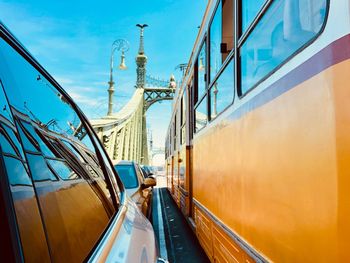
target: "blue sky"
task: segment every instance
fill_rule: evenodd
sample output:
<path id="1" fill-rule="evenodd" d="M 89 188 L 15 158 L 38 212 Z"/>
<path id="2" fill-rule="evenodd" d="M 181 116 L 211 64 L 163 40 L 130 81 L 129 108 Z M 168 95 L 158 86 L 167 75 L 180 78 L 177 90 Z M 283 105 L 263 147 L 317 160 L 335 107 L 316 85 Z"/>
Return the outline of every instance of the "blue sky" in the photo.
<path id="1" fill-rule="evenodd" d="M 145 30 L 145 52 L 148 58 L 147 73 L 167 80 L 173 72 L 178 81 L 182 73 L 174 69 L 178 64 L 187 62 L 189 58 L 207 2 L 207 0 L 157 0 L 149 1 L 145 0 L 131 1 L 63 1 L 31 0 L 33 1 L 14 0 L 4 1 L 0 0 L 0 19 L 36 58 L 69 93 L 89 118 L 97 118 L 105 115 L 107 111 L 107 93 L 109 74 L 109 61 L 111 45 L 115 39 L 123 38 L 129 41 L 130 48 L 126 55 L 126 63 L 129 68 L 125 71 L 114 70 L 115 90 L 115 111 L 121 108 L 126 103 L 133 93 L 136 80 L 136 72 L 135 57 L 137 53 L 139 42 L 139 30 L 134 26 L 138 23 L 145 23 L 149 25 Z M 159 147 L 164 145 L 164 138 L 171 112 L 171 102 L 165 101 L 151 107 L 147 114 L 148 127 L 152 132 L 155 146 Z M 119 54 L 115 53 L 115 64 L 119 65 Z"/>

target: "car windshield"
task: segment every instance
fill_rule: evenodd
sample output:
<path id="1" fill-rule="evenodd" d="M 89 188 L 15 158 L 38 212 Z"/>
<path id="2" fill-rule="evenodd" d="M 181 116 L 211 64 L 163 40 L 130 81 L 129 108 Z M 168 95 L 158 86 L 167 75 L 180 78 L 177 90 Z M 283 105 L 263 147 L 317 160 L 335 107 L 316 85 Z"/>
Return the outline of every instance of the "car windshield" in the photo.
<path id="1" fill-rule="evenodd" d="M 134 168 L 133 165 L 115 165 L 115 167 L 126 189 L 129 189 L 134 188 L 138 186 L 137 176 Z"/>

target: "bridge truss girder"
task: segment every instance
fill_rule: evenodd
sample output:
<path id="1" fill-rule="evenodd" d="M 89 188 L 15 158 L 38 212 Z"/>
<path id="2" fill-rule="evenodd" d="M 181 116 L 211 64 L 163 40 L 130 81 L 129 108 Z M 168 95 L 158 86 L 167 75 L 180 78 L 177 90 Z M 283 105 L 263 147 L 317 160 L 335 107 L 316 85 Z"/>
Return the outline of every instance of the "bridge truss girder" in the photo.
<path id="1" fill-rule="evenodd" d="M 144 89 L 144 112 L 146 112 L 149 108 L 152 105 L 157 102 L 164 100 L 172 100 L 174 96 L 175 90 L 176 89 L 170 88 L 169 88 L 149 87 L 145 88 Z"/>

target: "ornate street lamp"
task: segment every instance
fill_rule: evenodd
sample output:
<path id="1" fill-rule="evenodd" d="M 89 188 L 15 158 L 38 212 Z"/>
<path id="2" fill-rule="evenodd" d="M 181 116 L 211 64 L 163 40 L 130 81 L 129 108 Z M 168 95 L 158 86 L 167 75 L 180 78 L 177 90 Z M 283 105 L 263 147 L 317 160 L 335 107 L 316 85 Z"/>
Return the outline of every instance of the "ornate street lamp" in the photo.
<path id="1" fill-rule="evenodd" d="M 125 54 L 129 49 L 129 42 L 123 39 L 118 39 L 113 42 L 111 50 L 110 63 L 110 81 L 108 82 L 109 86 L 108 92 L 109 94 L 108 113 L 106 115 L 111 116 L 113 112 L 113 99 L 114 89 L 113 72 L 114 52 L 117 51 L 121 51 L 121 62 L 119 66 L 119 70 L 123 70 L 127 69 L 126 65 L 125 64 Z"/>

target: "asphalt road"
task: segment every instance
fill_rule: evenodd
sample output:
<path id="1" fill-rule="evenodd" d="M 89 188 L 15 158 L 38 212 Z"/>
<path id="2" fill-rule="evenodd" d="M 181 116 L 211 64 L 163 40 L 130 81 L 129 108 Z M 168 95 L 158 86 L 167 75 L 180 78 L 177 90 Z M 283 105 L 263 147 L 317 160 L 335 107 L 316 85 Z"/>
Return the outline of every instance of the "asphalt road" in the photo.
<path id="1" fill-rule="evenodd" d="M 197 263 L 195 262 L 201 263 L 210 262 L 200 245 L 194 233 L 171 197 L 166 188 L 166 178 L 160 174 L 157 178 L 157 187 L 154 189 L 154 193 L 152 207 L 152 221 L 157 238 L 161 257 L 167 259 L 172 263 Z"/>

